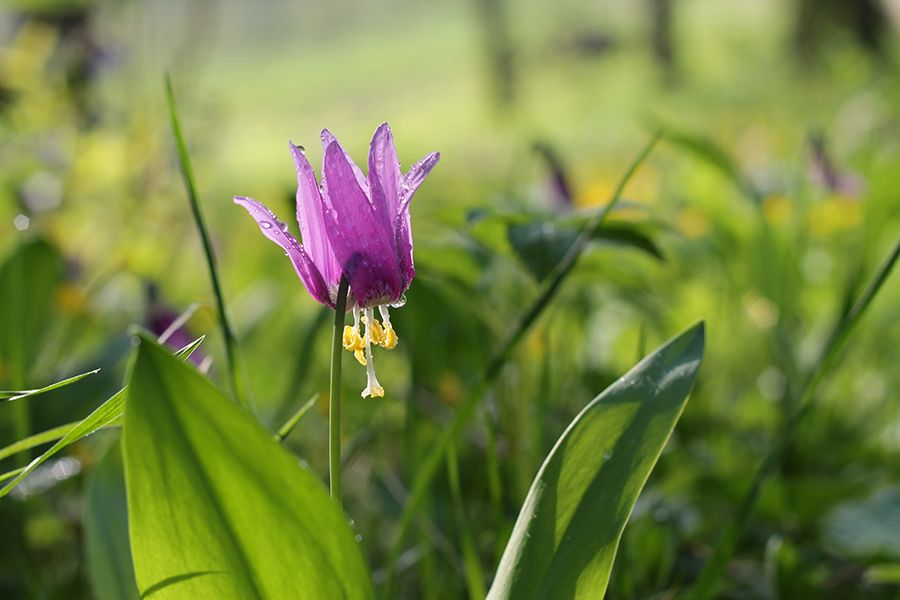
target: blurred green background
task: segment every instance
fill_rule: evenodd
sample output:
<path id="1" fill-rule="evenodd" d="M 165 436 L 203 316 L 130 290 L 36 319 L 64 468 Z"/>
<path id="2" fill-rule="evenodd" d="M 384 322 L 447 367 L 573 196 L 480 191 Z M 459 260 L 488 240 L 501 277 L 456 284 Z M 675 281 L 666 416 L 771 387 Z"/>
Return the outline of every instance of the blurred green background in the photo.
<path id="1" fill-rule="evenodd" d="M 607 200 L 623 168 L 657 128 L 666 135 L 625 192 L 625 202 L 493 387 L 485 413 L 496 429 L 501 481 L 489 486 L 483 425 L 473 424 L 458 447 L 464 514 L 455 509 L 446 475 L 439 476 L 401 566 L 404 598 L 453 598 L 467 595 L 460 539 L 471 534 L 487 586 L 532 478 L 551 445 L 580 408 L 654 346 L 701 318 L 707 320 L 708 346 L 696 393 L 630 519 L 608 597 L 673 597 L 693 583 L 771 442 L 782 430 L 829 330 L 858 295 L 900 233 L 900 4 L 894 0 L 666 0 L 578 2 L 571 0 L 217 2 L 8 0 L 0 10 L 0 389 L 34 388 L 98 366 L 102 373 L 26 404 L 0 406 L 0 446 L 84 416 L 118 389 L 130 354 L 129 324 L 157 327 L 199 302 L 187 328 L 207 338 L 202 348 L 211 377 L 225 386 L 224 355 L 203 255 L 177 168 L 164 104 L 163 73 L 171 73 L 257 416 L 273 431 L 315 392 L 321 400 L 286 441 L 318 473 L 325 474 L 329 329 L 281 253 L 263 238 L 231 196 L 252 195 L 291 221 L 296 181 L 286 142 L 304 145 L 318 169 L 320 128 L 329 127 L 361 165 L 376 125 L 390 122 L 404 168 L 433 149 L 443 158 L 411 204 L 418 275 L 394 321 L 401 341 L 396 352 L 375 354 L 385 399 L 357 399 L 366 374 L 350 360 L 345 367 L 346 503 L 377 579 L 384 572 L 386 544 L 424 451 L 441 428 L 584 218 Z M 900 280 L 889 280 L 818 390 L 814 408 L 761 499 L 718 593 L 723 598 L 900 598 Z M 129 594 L 124 499 L 113 430 L 98 433 L 33 475 L 0 504 L 0 598 L 122 598 Z M 3 458 L 3 473 L 26 463 L 28 454 Z"/>

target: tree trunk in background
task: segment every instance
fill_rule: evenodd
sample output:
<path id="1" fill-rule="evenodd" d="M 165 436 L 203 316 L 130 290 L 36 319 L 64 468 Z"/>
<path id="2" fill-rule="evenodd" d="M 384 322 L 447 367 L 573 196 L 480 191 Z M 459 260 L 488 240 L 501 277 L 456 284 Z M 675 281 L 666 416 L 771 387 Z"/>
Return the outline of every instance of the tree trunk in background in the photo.
<path id="1" fill-rule="evenodd" d="M 513 61 L 513 45 L 510 33 L 507 12 L 504 0 L 476 0 L 478 15 L 484 36 L 489 78 L 496 104 L 501 108 L 509 106 L 515 101 L 515 71 Z"/>
<path id="2" fill-rule="evenodd" d="M 824 49 L 831 34 L 839 30 L 843 30 L 850 34 L 856 43 L 873 55 L 883 57 L 884 40 L 888 27 L 887 15 L 881 0 L 797 0 L 797 20 L 793 41 L 795 50 L 801 59 L 810 62 L 816 62 L 820 51 Z"/>
<path id="3" fill-rule="evenodd" d="M 666 80 L 670 83 L 674 81 L 676 66 L 675 52 L 673 40 L 673 0 L 649 0 L 649 5 L 651 28 L 651 44 L 654 57 L 658 65 L 663 69 Z"/>

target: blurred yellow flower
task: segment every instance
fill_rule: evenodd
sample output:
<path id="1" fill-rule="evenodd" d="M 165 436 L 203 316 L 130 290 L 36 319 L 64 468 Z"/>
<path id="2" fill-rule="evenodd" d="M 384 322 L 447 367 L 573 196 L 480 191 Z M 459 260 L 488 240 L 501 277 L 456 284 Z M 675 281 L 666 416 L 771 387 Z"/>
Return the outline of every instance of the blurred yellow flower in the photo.
<path id="1" fill-rule="evenodd" d="M 860 202 L 843 196 L 833 196 L 812 206 L 808 215 L 809 228 L 815 235 L 824 236 L 837 232 L 845 231 L 857 228 L 861 224 L 863 217 L 863 207 Z"/>
<path id="2" fill-rule="evenodd" d="M 710 221 L 707 215 L 702 211 L 693 207 L 686 207 L 678 213 L 675 224 L 677 229 L 688 238 L 693 239 L 701 237 L 707 234 L 710 228 Z"/>
<path id="3" fill-rule="evenodd" d="M 772 225 L 784 225 L 791 219 L 793 212 L 793 206 L 790 199 L 781 195 L 771 195 L 764 199 L 762 205 L 763 213 L 767 221 Z"/>

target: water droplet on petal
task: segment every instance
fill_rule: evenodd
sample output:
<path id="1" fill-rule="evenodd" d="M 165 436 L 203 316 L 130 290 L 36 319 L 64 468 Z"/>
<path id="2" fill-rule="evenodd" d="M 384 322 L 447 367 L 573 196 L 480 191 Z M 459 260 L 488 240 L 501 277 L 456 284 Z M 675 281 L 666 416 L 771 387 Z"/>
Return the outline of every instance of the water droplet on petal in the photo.
<path id="1" fill-rule="evenodd" d="M 390 305 L 391 308 L 400 308 L 404 306 L 406 304 L 407 300 L 405 294 L 401 294 L 400 298 L 395 302 L 391 304 Z"/>
<path id="2" fill-rule="evenodd" d="M 263 229 L 271 229 L 272 227 L 272 223 L 267 221 L 261 221 L 260 224 Z"/>

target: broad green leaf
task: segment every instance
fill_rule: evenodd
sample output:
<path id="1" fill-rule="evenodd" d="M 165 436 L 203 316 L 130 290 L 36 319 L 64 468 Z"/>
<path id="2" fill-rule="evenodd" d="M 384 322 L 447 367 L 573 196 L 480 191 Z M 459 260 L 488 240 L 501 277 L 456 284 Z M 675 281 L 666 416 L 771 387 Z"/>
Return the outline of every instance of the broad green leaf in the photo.
<path id="1" fill-rule="evenodd" d="M 80 422 L 64 425 L 45 432 L 28 437 L 5 448 L 1 452 L 11 454 L 56 439 L 56 434 L 64 432 L 57 443 L 26 466 L 13 472 L 7 473 L 12 479 L 0 490 L 0 498 L 4 497 L 30 473 L 47 460 L 66 447 L 94 433 L 100 429 L 115 424 L 124 412 L 125 387 L 107 400 Z M 175 353 L 175 357 L 182 360 L 187 360 L 196 348 L 203 342 L 204 335 Z M 0 481 L 6 480 L 5 475 Z"/>
<path id="2" fill-rule="evenodd" d="M 136 600 L 140 597 L 134 575 L 128 536 L 128 520 L 126 494 L 120 446 L 117 442 L 109 449 L 88 480 L 85 498 L 85 540 L 88 572 L 95 597 L 99 600 Z"/>
<path id="3" fill-rule="evenodd" d="M 137 582 L 143 596 L 192 599 L 297 598 L 371 598 L 373 593 L 370 576 L 340 508 L 329 497 L 319 478 L 306 470 L 265 431 L 252 416 L 235 404 L 190 366 L 172 358 L 164 349 L 146 338 L 141 342 L 130 378 L 123 439 L 131 542 Z"/>
<path id="4" fill-rule="evenodd" d="M 502 559 L 488 598 L 496 600 L 510 598 L 600 598 L 604 595 L 620 538 L 635 502 L 683 410 L 702 359 L 704 347 L 704 328 L 701 322 L 669 342 L 644 359 L 585 407 L 561 436 L 540 469 L 527 496 Z"/>
<path id="5" fill-rule="evenodd" d="M 62 260 L 56 248 L 40 238 L 22 244 L 0 266 L 0 319 L 0 361 L 5 362 L 5 371 L 10 374 L 13 387 L 21 385 L 26 375 L 27 366 L 32 364 L 51 316 L 53 293 L 62 277 L 63 271 Z"/>
<path id="6" fill-rule="evenodd" d="M 90 375 L 97 374 L 100 370 L 99 368 L 60 381 L 43 387 L 38 389 L 11 391 L 0 391 L 0 400 L 9 401 L 19 400 L 31 397 L 63 387 L 76 382 Z"/>

